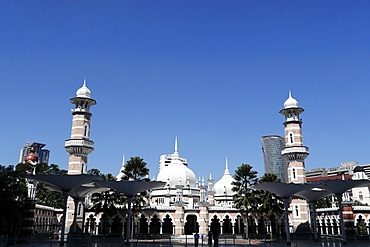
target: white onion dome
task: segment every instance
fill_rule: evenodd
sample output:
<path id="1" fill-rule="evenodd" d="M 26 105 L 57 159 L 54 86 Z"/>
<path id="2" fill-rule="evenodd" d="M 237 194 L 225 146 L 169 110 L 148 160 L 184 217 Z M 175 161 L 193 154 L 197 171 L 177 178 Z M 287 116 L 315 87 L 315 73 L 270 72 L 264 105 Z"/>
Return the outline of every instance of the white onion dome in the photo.
<path id="1" fill-rule="evenodd" d="M 175 187 L 175 186 L 180 184 L 185 186 L 189 185 L 190 187 L 194 187 L 197 181 L 196 178 L 195 173 L 185 165 L 180 162 L 173 161 L 175 162 L 172 162 L 167 166 L 161 168 L 157 176 L 157 181 L 160 181 L 167 182 L 170 187 Z"/>
<path id="2" fill-rule="evenodd" d="M 91 91 L 87 88 L 86 84 L 86 80 L 85 78 L 83 86 L 76 91 L 76 96 L 79 97 L 86 98 L 90 98 L 91 96 Z"/>
<path id="3" fill-rule="evenodd" d="M 166 155 L 162 155 L 160 159 L 160 167 L 159 172 L 157 176 L 157 181 L 161 181 L 166 182 L 168 187 L 174 187 L 180 184 L 185 186 L 194 187 L 197 181 L 195 174 L 192 170 L 188 168 L 186 159 L 179 156 L 177 144 L 177 138 L 176 136 L 175 145 L 175 150 L 173 154 Z"/>
<path id="4" fill-rule="evenodd" d="M 297 108 L 298 106 L 298 101 L 291 96 L 291 92 L 289 90 L 289 95 L 288 99 L 284 102 L 284 108 Z"/>
<path id="5" fill-rule="evenodd" d="M 232 183 L 233 182 L 235 181 L 233 177 L 231 175 L 228 169 L 228 165 L 226 160 L 226 167 L 224 172 L 223 175 L 220 180 L 217 181 L 214 185 L 215 196 L 231 196 L 235 194 L 236 193 L 232 191 L 233 186 Z"/>

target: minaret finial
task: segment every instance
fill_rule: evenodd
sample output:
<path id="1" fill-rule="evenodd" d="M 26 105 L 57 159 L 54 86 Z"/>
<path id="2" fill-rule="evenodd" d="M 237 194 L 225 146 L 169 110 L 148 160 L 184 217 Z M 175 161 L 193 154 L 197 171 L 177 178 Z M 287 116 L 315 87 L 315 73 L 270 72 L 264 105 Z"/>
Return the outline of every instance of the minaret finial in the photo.
<path id="1" fill-rule="evenodd" d="M 289 98 L 292 98 L 291 90 L 289 90 Z"/>
<path id="2" fill-rule="evenodd" d="M 86 87 L 86 78 L 84 78 L 83 88 L 84 87 Z"/>

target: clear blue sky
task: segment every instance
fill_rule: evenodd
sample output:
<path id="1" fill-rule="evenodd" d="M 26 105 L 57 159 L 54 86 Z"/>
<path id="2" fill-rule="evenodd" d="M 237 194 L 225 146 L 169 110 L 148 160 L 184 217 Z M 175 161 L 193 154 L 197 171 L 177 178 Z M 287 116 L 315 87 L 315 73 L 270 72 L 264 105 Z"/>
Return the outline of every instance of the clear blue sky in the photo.
<path id="1" fill-rule="evenodd" d="M 210 171 L 215 179 L 221 178 L 227 156 L 232 173 L 241 163 L 250 163 L 261 176 L 264 172 L 260 136 L 273 134 L 283 135 L 283 117 L 279 113 L 290 89 L 304 111 L 302 115 L 304 144 L 310 148 L 310 155 L 306 162 L 306 169 L 339 166 L 341 161 L 357 161 L 361 164 L 370 163 L 370 21 L 370 1 L 364 1 L 190 1 L 81 1 L 32 1 L 2 0 L 0 4 L 0 73 L 1 141 L 1 165 L 17 164 L 20 150 L 27 140 L 46 143 L 51 152 L 50 162 L 67 169 L 68 155 L 64 148 L 64 140 L 70 137 L 72 104 L 68 101 L 87 78 L 87 84 L 98 104 L 92 108 L 91 138 L 95 143 L 95 150 L 89 157 L 89 168 L 98 168 L 104 173 L 117 174 L 123 157 L 142 156 L 147 163 L 152 177 L 158 173 L 159 155 L 174 152 L 174 138 L 178 135 L 180 155 L 188 159 L 189 166 L 199 176 L 208 177 Z"/>

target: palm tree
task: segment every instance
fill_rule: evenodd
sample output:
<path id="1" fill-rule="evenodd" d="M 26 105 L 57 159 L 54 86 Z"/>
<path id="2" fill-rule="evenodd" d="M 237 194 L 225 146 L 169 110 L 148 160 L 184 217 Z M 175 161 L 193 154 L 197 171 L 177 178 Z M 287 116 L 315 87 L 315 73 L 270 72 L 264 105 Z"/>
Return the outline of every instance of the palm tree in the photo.
<path id="1" fill-rule="evenodd" d="M 251 186 L 257 182 L 257 171 L 254 171 L 252 166 L 248 164 L 243 164 L 237 168 L 233 177 L 235 181 L 231 183 L 233 186 L 232 191 L 236 193 L 233 198 L 236 207 L 243 209 L 248 213 L 257 210 L 256 196 L 253 192 Z M 248 224 L 246 224 L 246 236 L 248 239 Z"/>
<path id="2" fill-rule="evenodd" d="M 137 157 L 132 157 L 126 163 L 122 172 L 124 175 L 122 176 L 122 180 L 150 180 L 146 177 L 149 175 L 149 169 L 145 167 L 147 165 L 142 158 L 135 156 Z"/>
<path id="3" fill-rule="evenodd" d="M 91 201 L 94 205 L 89 209 L 97 213 L 101 211 L 103 220 L 102 221 L 102 232 L 105 236 L 106 232 L 106 228 L 107 218 L 113 216 L 118 213 L 117 205 L 121 204 L 121 200 L 122 194 L 112 189 L 98 193 L 93 193 L 91 197 Z M 99 175 L 102 179 L 111 181 L 115 181 L 117 179 L 111 174 L 103 174 L 97 169 L 92 169 L 86 172 L 89 174 Z"/>
<path id="4" fill-rule="evenodd" d="M 146 167 L 147 163 L 141 158 L 137 156 L 130 158 L 125 165 L 123 171 L 122 169 L 123 177 L 122 175 L 122 180 L 137 180 L 150 181 L 148 177 L 149 173 L 149 169 Z M 148 191 L 144 191 L 134 196 L 132 202 L 132 209 L 133 217 L 137 217 L 139 212 L 140 212 L 141 208 L 145 203 L 145 198 L 149 197 Z M 120 198 L 122 199 L 122 202 L 127 203 L 127 198 L 128 197 L 124 196 Z M 134 220 L 130 222 L 133 224 Z M 133 229 L 133 226 L 131 226 L 131 229 Z"/>
<path id="5" fill-rule="evenodd" d="M 264 220 L 269 219 L 270 222 L 272 222 L 275 215 L 283 212 L 284 208 L 283 202 L 282 201 L 280 197 L 279 197 L 275 194 L 268 191 L 258 190 L 257 189 L 256 193 L 258 204 L 258 210 L 257 210 L 264 219 Z M 265 182 L 280 182 L 280 180 L 275 174 L 265 173 L 258 181 L 258 183 Z M 275 226 L 275 229 L 277 229 L 277 226 Z"/>
<path id="6" fill-rule="evenodd" d="M 149 181 L 148 174 L 149 176 L 149 170 L 146 166 L 147 164 L 148 163 L 144 162 L 143 158 L 136 156 L 137 157 L 132 157 L 128 160 L 123 169 L 122 172 L 123 173 L 122 180 L 138 180 Z M 139 194 L 135 196 L 134 197 L 132 202 L 133 206 L 133 210 L 134 212 L 140 209 L 141 207 L 145 202 L 144 198 L 148 197 L 148 191 L 144 191 Z M 124 196 L 123 201 L 127 200 Z"/>

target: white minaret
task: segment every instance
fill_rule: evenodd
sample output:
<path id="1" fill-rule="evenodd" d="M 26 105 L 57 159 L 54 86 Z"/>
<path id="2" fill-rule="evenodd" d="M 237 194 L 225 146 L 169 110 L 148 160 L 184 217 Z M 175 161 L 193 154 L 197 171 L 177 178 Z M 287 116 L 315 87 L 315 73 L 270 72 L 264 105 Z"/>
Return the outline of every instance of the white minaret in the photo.
<path id="1" fill-rule="evenodd" d="M 88 155 L 94 150 L 94 142 L 90 140 L 90 121 L 92 115 L 90 111 L 90 107 L 96 104 L 95 100 L 91 98 L 91 94 L 90 90 L 86 86 L 86 80 L 84 80 L 83 86 L 77 90 L 76 97 L 70 99 L 71 103 L 75 105 L 75 109 L 72 109 L 72 113 L 73 117 L 72 122 L 71 138 L 65 141 L 65 145 L 66 151 L 70 154 L 69 159 L 68 174 L 82 174 L 87 172 Z"/>
<path id="2" fill-rule="evenodd" d="M 90 140 L 90 124 L 91 116 L 90 107 L 96 104 L 95 100 L 91 98 L 91 92 L 86 86 L 86 79 L 85 79 L 82 87 L 76 91 L 76 97 L 70 99 L 70 102 L 76 106 L 72 111 L 72 126 L 70 139 L 65 141 L 65 146 L 66 150 L 69 154 L 68 174 L 83 174 L 87 172 L 88 156 L 94 149 L 94 142 Z M 66 224 L 66 231 L 67 233 L 73 221 L 74 206 L 73 199 L 69 197 Z M 83 209 L 77 217 L 78 228 L 82 229 Z"/>
<path id="3" fill-rule="evenodd" d="M 298 116 L 305 110 L 298 106 L 298 102 L 292 96 L 289 90 L 289 97 L 284 103 L 284 108 L 279 113 L 285 116 L 284 128 L 285 134 L 285 147 L 282 151 L 282 155 L 287 158 L 288 166 L 288 183 L 306 183 L 305 166 L 305 160 L 309 154 L 309 148 L 303 145 L 302 130 L 302 119 Z M 307 222 L 309 218 L 308 205 L 305 200 L 293 199 L 291 203 L 292 215 L 292 222 L 294 227 L 294 231 L 299 224 Z"/>
<path id="4" fill-rule="evenodd" d="M 285 147 L 282 151 L 282 155 L 286 157 L 288 161 L 288 182 L 299 183 L 306 183 L 305 169 L 305 165 L 304 161 L 309 154 L 309 149 L 303 145 L 302 130 L 302 120 L 299 116 L 305 109 L 298 107 L 298 102 L 291 96 L 291 92 L 289 92 L 289 97 L 284 104 L 284 108 L 279 113 L 285 116 L 284 128 L 285 134 Z"/>

